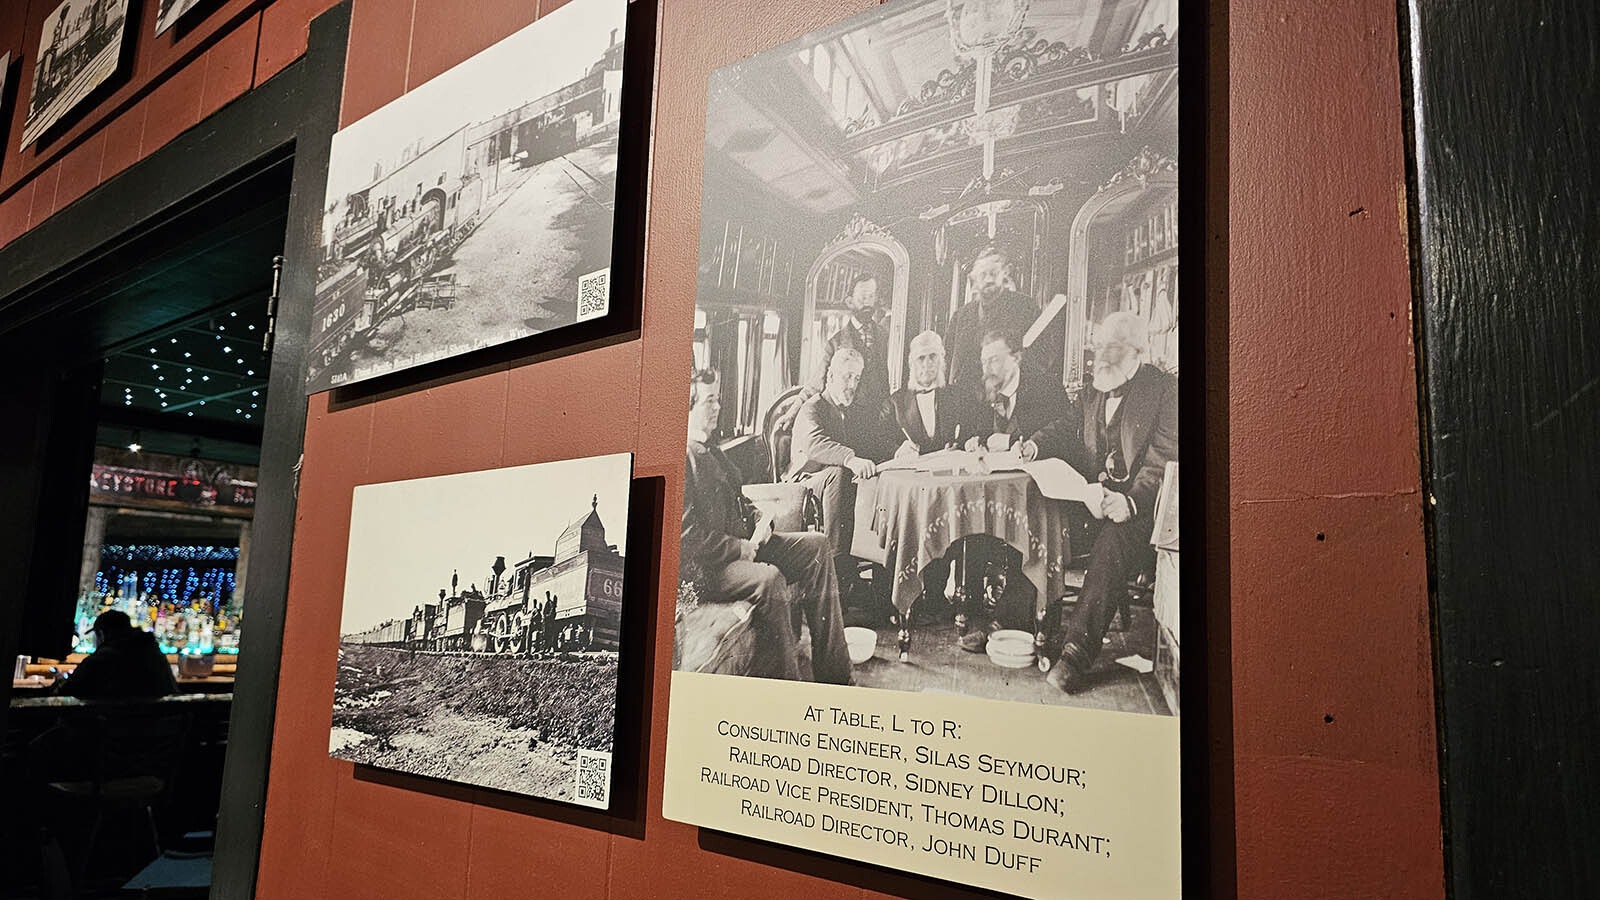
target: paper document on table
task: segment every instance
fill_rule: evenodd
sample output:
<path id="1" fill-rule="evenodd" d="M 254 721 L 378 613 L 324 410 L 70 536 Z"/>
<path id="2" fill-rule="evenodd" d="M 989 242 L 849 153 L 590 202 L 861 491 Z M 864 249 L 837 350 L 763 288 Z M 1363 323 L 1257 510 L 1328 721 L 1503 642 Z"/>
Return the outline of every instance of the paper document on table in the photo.
<path id="1" fill-rule="evenodd" d="M 958 449 L 947 449 L 911 457 L 894 459 L 876 466 L 880 471 L 909 470 L 928 472 L 951 472 L 976 470 L 979 465 L 977 455 Z"/>
<path id="2" fill-rule="evenodd" d="M 1015 449 L 997 452 L 989 452 L 982 457 L 983 462 L 989 472 L 1016 471 L 1026 471 L 1028 464 Z"/>
<path id="3" fill-rule="evenodd" d="M 1052 499 L 1077 500 L 1098 511 L 1099 492 L 1093 489 L 1079 472 L 1063 460 L 1050 458 L 1021 464 L 1020 468 L 1029 474 L 1042 494 Z"/>
<path id="4" fill-rule="evenodd" d="M 901 470 L 918 470 L 920 457 L 911 456 L 913 457 L 895 458 L 885 462 L 877 464 L 876 468 L 879 472 Z"/>

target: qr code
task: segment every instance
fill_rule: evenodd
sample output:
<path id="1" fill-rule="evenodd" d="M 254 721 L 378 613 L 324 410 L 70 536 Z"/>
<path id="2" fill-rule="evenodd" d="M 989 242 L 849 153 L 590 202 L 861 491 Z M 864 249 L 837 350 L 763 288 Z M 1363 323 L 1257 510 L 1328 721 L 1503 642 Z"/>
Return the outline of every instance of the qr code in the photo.
<path id="1" fill-rule="evenodd" d="M 603 269 L 578 277 L 578 304 L 576 321 L 581 322 L 605 316 L 609 309 L 609 269 Z"/>
<path id="2" fill-rule="evenodd" d="M 579 748 L 575 773 L 575 803 L 602 808 L 609 806 L 609 797 L 611 765 L 611 753 L 589 750 Z"/>

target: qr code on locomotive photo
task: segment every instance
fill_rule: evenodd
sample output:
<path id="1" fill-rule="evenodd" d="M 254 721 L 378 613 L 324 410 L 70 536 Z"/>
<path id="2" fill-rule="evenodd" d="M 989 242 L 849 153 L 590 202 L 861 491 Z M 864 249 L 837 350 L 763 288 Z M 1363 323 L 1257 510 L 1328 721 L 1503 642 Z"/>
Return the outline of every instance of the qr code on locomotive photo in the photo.
<path id="1" fill-rule="evenodd" d="M 578 303 L 576 321 L 581 322 L 605 316 L 609 309 L 609 269 L 603 269 L 578 277 Z"/>
<path id="2" fill-rule="evenodd" d="M 574 795 L 576 803 L 605 809 L 609 804 L 609 793 L 611 778 L 611 753 L 579 748 L 577 752 Z"/>

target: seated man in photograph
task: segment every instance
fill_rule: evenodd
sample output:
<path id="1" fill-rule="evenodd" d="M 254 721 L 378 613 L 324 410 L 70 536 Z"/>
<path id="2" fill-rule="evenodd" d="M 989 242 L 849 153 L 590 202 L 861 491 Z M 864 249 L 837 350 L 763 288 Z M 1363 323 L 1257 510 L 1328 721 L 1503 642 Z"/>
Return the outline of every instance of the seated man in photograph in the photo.
<path id="1" fill-rule="evenodd" d="M 1060 660 L 1048 673 L 1048 682 L 1070 694 L 1082 690 L 1127 583 L 1150 558 L 1154 508 L 1167 462 L 1178 458 L 1177 378 L 1143 361 L 1147 351 L 1147 325 L 1131 311 L 1108 315 L 1093 334 L 1093 388 L 1085 395 L 1078 441 L 1063 457 L 1088 479 L 1104 488 L 1099 510 L 1090 511 L 1105 520 L 1092 545 L 1080 597 L 1069 619 Z"/>
<path id="2" fill-rule="evenodd" d="M 1042 456 L 1066 458 L 1078 448 L 1082 416 L 1078 408 L 1067 395 L 1059 380 L 1024 366 L 1020 338 L 1015 332 L 995 330 L 986 333 L 981 340 L 981 364 L 984 402 L 987 407 L 986 427 L 966 443 L 967 449 L 977 449 L 980 444 L 995 450 L 1017 446 L 1028 459 Z"/>
<path id="3" fill-rule="evenodd" d="M 985 411 L 972 391 L 946 384 L 944 344 L 939 335 L 931 330 L 918 334 L 911 340 L 908 355 L 909 380 L 907 386 L 892 395 L 891 404 L 903 441 L 895 453 L 895 459 L 905 459 L 960 446 L 969 438 L 983 433 L 988 420 Z M 951 566 L 950 559 L 940 558 L 930 562 L 922 572 L 923 593 L 912 608 L 914 624 L 928 624 L 948 620 L 948 608 L 944 596 Z"/>
<path id="4" fill-rule="evenodd" d="M 751 602 L 757 669 L 750 674 L 794 680 L 800 677 L 791 609 L 798 604 L 810 631 L 813 678 L 819 682 L 845 684 L 851 681 L 851 666 L 844 634 L 837 579 L 827 538 L 815 532 L 775 533 L 771 519 L 759 513 L 742 492 L 743 476 L 713 440 L 720 420 L 720 385 L 714 372 L 697 372 L 691 382 L 684 510 L 682 516 L 681 571 L 685 579 L 699 584 L 714 600 Z"/>
<path id="5" fill-rule="evenodd" d="M 945 353 L 942 339 L 934 331 L 924 331 L 911 339 L 909 351 L 909 380 L 907 386 L 892 395 L 891 404 L 903 441 L 895 453 L 896 459 L 911 457 L 962 445 L 969 438 L 980 433 L 987 420 L 972 391 L 947 385 L 945 379 Z"/>
<path id="6" fill-rule="evenodd" d="M 57 688 L 59 693 L 83 699 L 120 699 L 163 696 L 177 693 L 177 687 L 170 665 L 150 632 L 134 628 L 128 616 L 120 611 L 110 610 L 99 614 L 92 627 L 96 650 L 76 666 L 71 676 Z"/>
<path id="7" fill-rule="evenodd" d="M 793 432 L 788 479 L 807 483 L 820 500 L 824 531 L 839 562 L 841 578 L 854 579 L 855 566 L 847 558 L 854 538 L 856 481 L 877 476 L 876 463 L 884 458 L 883 409 L 864 409 L 856 403 L 865 360 L 856 350 L 847 347 L 837 351 L 829 363 L 824 391 L 804 402 L 797 415 Z"/>
<path id="8" fill-rule="evenodd" d="M 1020 337 L 1012 331 L 996 330 L 985 333 L 980 341 L 985 426 L 965 442 L 965 449 L 976 450 L 982 447 L 997 451 L 1015 449 L 1030 460 L 1040 455 L 1059 456 L 1072 448 L 1082 417 L 1057 379 L 1025 366 Z M 1026 580 L 1017 576 L 1022 556 L 1013 548 L 985 535 L 967 538 L 982 550 L 976 554 L 968 547 L 968 596 L 985 596 L 993 592 L 980 589 L 979 578 L 987 577 L 992 584 L 1012 584 L 1012 590 L 1025 590 Z M 968 613 L 971 630 L 957 639 L 962 650 L 981 653 L 999 615 L 975 609 Z M 1029 604 L 1012 602 L 1009 608 L 1025 607 Z M 1013 621 L 1008 626 L 1017 627 L 1026 623 Z"/>

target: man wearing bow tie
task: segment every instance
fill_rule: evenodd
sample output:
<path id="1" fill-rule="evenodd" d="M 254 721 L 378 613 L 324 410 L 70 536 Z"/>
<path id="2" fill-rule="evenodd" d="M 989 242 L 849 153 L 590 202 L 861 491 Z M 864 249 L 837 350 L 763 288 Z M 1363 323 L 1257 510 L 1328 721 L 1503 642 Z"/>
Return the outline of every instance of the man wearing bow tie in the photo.
<path id="1" fill-rule="evenodd" d="M 1098 482 L 1104 490 L 1097 516 L 1105 519 L 1091 549 L 1082 592 L 1066 627 L 1066 638 L 1059 663 L 1050 670 L 1047 681 L 1070 694 L 1082 690 L 1125 586 L 1150 556 L 1154 508 L 1167 462 L 1178 458 L 1177 378 L 1145 362 L 1148 327 L 1136 314 L 1124 311 L 1108 315 L 1094 333 L 1093 389 L 1088 392 L 1082 411 L 1080 438 L 1064 457 L 1091 482 Z"/>
<path id="2" fill-rule="evenodd" d="M 1074 445 L 1081 415 L 1058 380 L 1024 365 L 1021 336 L 1011 330 L 991 330 L 980 337 L 980 368 L 983 386 L 983 427 L 963 445 L 973 451 L 984 445 L 993 450 L 1016 448 L 1030 459 L 1040 455 L 1059 456 Z M 978 541 L 991 566 L 999 564 L 1012 569 L 1020 563 L 1016 550 L 988 537 Z M 998 622 L 972 621 L 973 629 L 958 637 L 958 645 L 967 652 L 984 652 L 988 633 Z M 969 546 L 968 565 L 971 572 L 972 560 Z"/>
<path id="3" fill-rule="evenodd" d="M 976 449 L 980 443 L 997 449 L 1000 443 L 992 436 L 1004 434 L 1006 446 L 1018 446 L 1030 459 L 1039 455 L 1064 457 L 1075 449 L 1080 413 L 1057 380 L 1022 365 L 1021 337 L 1014 332 L 995 330 L 982 336 L 980 358 L 985 402 L 988 406 L 987 427 L 967 443 L 967 449 Z"/>
<path id="4" fill-rule="evenodd" d="M 903 441 L 895 453 L 896 458 L 912 457 L 960 445 L 968 438 L 982 431 L 985 418 L 971 391 L 944 384 L 945 357 L 943 341 L 935 331 L 924 331 L 912 339 L 909 350 L 909 384 L 891 396 L 891 404 Z"/>

